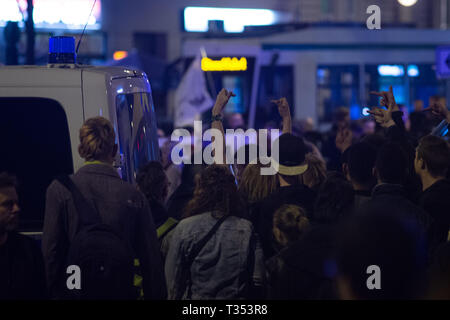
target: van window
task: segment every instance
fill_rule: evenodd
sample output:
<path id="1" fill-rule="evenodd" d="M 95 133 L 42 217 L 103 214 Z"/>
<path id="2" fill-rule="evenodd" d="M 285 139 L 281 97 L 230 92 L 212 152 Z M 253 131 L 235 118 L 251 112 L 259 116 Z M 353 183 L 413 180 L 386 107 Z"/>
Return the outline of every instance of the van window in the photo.
<path id="1" fill-rule="evenodd" d="M 60 175 L 73 173 L 73 163 L 68 125 L 66 115 L 61 105 L 54 100 L 41 98 L 0 98 L 0 172 L 5 171 L 15 175 L 19 182 L 19 193 L 21 210 L 20 221 L 20 231 L 38 231 L 42 229 L 45 207 L 45 196 L 47 188 L 54 178 Z"/>
<path id="2" fill-rule="evenodd" d="M 122 179 L 134 183 L 137 172 L 140 168 L 149 161 L 159 161 L 160 157 L 156 129 L 156 122 L 152 99 L 150 93 L 134 93 L 130 94 L 121 94 L 116 97 L 117 118 L 119 147 L 122 164 L 121 171 Z"/>

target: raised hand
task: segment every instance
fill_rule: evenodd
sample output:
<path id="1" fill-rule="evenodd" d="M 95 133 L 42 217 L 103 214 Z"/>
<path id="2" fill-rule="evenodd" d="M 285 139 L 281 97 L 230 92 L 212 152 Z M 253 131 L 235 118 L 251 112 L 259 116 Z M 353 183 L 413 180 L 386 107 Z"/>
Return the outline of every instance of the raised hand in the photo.
<path id="1" fill-rule="evenodd" d="M 441 103 L 437 102 L 435 102 L 427 108 L 422 111 L 431 111 L 433 115 L 440 116 L 438 117 L 444 118 L 448 121 L 446 122 L 450 122 L 450 112 L 446 107 L 446 106 Z"/>
<path id="2" fill-rule="evenodd" d="M 373 91 L 369 93 L 375 95 L 376 95 L 382 98 L 380 102 L 381 106 L 383 106 L 387 107 L 390 112 L 399 111 L 399 107 L 396 103 L 395 98 L 393 92 L 392 86 L 390 86 L 389 91 L 383 91 L 379 92 Z"/>
<path id="3" fill-rule="evenodd" d="M 271 102 L 277 105 L 280 116 L 284 119 L 284 118 L 291 117 L 289 105 L 286 98 L 284 96 L 283 98 L 276 100 L 272 100 Z"/>
<path id="4" fill-rule="evenodd" d="M 282 117 L 283 123 L 282 133 L 292 133 L 292 124 L 289 105 L 286 98 L 282 98 L 277 100 L 272 100 L 271 102 L 277 105 L 279 114 Z"/>
<path id="5" fill-rule="evenodd" d="M 368 113 L 374 116 L 375 121 L 381 125 L 383 127 L 389 127 L 393 125 L 395 125 L 395 123 L 392 118 L 392 112 L 391 112 L 387 109 L 380 108 L 378 107 L 374 107 L 373 109 L 368 111 Z"/>
<path id="6" fill-rule="evenodd" d="M 399 108 L 395 100 L 391 85 L 389 91 L 376 92 L 372 91 L 370 93 L 381 97 L 380 105 L 385 107 L 388 109 L 384 109 L 379 107 L 375 107 L 367 112 L 372 115 L 373 115 L 377 123 L 378 123 L 383 127 L 389 127 L 395 125 L 395 123 L 392 118 L 392 113 L 395 111 L 399 111 Z"/>
<path id="7" fill-rule="evenodd" d="M 230 98 L 235 95 L 234 93 L 223 88 L 219 93 L 217 96 L 215 104 L 212 111 L 212 115 L 215 116 L 221 114 L 223 110 L 227 104 Z"/>

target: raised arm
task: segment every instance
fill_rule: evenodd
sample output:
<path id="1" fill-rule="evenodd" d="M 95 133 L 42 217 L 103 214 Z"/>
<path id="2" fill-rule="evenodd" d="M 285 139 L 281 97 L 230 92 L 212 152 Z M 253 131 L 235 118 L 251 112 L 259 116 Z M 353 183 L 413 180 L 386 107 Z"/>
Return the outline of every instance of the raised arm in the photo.
<path id="1" fill-rule="evenodd" d="M 222 155 L 223 163 L 225 163 L 226 156 L 225 139 L 225 135 L 222 120 L 223 122 L 223 111 L 228 102 L 231 97 L 236 95 L 234 93 L 225 89 L 222 89 L 217 96 L 216 101 L 212 110 L 211 128 L 219 130 L 222 134 L 223 140 L 223 153 Z M 218 162 L 218 158 L 215 154 L 216 163 Z M 214 136 L 213 139 L 214 141 Z"/>
<path id="2" fill-rule="evenodd" d="M 276 104 L 278 108 L 279 113 L 282 119 L 283 124 L 282 125 L 282 133 L 292 133 L 292 123 L 289 105 L 286 98 L 282 98 L 277 100 L 272 100 L 272 103 Z"/>

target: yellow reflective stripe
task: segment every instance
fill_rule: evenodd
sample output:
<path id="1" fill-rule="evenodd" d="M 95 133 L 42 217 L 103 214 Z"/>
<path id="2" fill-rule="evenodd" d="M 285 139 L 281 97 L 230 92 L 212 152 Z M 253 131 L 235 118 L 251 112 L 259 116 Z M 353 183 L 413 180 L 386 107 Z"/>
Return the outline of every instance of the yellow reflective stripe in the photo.
<path id="1" fill-rule="evenodd" d="M 169 217 L 164 224 L 160 226 L 157 230 L 157 237 L 159 238 L 163 236 L 171 227 L 178 223 L 178 221 L 170 217 Z"/>
<path id="2" fill-rule="evenodd" d="M 142 300 L 143 298 L 143 277 L 139 274 L 140 272 L 139 266 L 140 268 L 140 263 L 139 259 L 134 259 L 134 264 L 135 270 L 133 282 L 134 287 L 137 287 L 139 291 L 139 295 L 138 300 Z"/>
<path id="3" fill-rule="evenodd" d="M 104 162 L 98 161 L 87 161 L 86 160 L 85 165 L 97 164 L 108 165 L 109 167 L 109 164 Z"/>

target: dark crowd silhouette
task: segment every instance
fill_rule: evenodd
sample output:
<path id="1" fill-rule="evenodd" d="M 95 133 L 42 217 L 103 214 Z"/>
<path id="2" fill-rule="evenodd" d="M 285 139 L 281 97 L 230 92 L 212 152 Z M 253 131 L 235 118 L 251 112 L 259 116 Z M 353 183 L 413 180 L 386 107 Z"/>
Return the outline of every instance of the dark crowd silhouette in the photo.
<path id="1" fill-rule="evenodd" d="M 33 240 L 17 231 L 20 210 L 17 190 L 20 186 L 14 176 L 4 172 L 0 176 L 0 299 L 140 299 L 161 300 L 199 299 L 203 300 L 226 299 L 315 300 L 344 299 L 450 299 L 450 145 L 440 132 L 450 124 L 450 112 L 440 97 L 432 97 L 428 108 L 414 111 L 406 121 L 390 87 L 389 91 L 371 93 L 380 97 L 380 106 L 370 109 L 371 116 L 355 121 L 350 120 L 348 108 L 337 108 L 331 130 L 324 134 L 291 118 L 289 106 L 285 98 L 273 101 L 279 112 L 282 134 L 275 139 L 279 147 L 278 172 L 274 175 L 262 175 L 261 170 L 270 166 L 257 155 L 252 158 L 251 145 L 242 146 L 246 162 L 233 165 L 217 164 L 194 164 L 174 165 L 169 156 L 173 143 L 162 147 L 162 162 L 148 162 L 137 173 L 135 186 L 122 180 L 113 165 L 117 151 L 116 138 L 112 124 L 103 117 L 88 118 L 79 131 L 79 154 L 86 162 L 74 175 L 57 177 L 48 187 L 41 247 Z M 211 127 L 224 133 L 223 110 L 234 94 L 222 88 L 212 110 Z M 76 278 L 78 266 L 82 279 Z"/>

